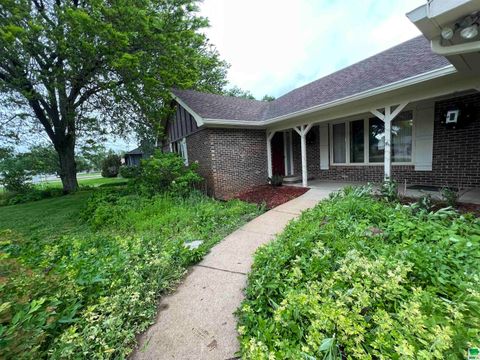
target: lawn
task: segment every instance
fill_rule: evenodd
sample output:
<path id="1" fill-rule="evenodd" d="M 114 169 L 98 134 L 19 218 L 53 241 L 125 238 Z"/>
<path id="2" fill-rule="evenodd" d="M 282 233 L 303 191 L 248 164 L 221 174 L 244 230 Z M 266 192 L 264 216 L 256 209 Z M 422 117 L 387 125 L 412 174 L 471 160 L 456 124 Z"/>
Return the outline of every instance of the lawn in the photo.
<path id="1" fill-rule="evenodd" d="M 120 177 L 112 178 L 105 178 L 101 177 L 91 178 L 83 178 L 88 175 L 83 176 L 78 176 L 78 182 L 80 186 L 89 186 L 94 187 L 106 184 L 122 183 L 128 180 Z M 37 188 L 53 187 L 57 187 L 61 188 L 62 184 L 60 180 L 50 180 L 36 184 Z"/>
<path id="2" fill-rule="evenodd" d="M 122 188 L 82 191 L 73 195 L 0 208 L 0 358 L 28 359 L 33 358 L 105 358 L 125 359 L 135 344 L 135 336 L 146 329 L 154 320 L 158 298 L 173 288 L 185 273 L 188 266 L 203 257 L 212 246 L 233 230 L 260 213 L 260 208 L 240 201 L 221 202 L 196 194 L 181 199 L 163 195 L 148 198 L 121 192 Z M 183 245 L 190 240 L 204 240 L 203 244 L 196 250 L 190 250 Z"/>
<path id="3" fill-rule="evenodd" d="M 404 206 L 396 202 L 382 201 L 374 197 L 365 189 L 349 189 L 302 214 L 299 220 L 291 223 L 277 239 L 257 251 L 246 291 L 246 299 L 239 310 L 242 359 L 465 359 L 468 348 L 480 346 L 480 220 L 471 215 L 462 215 L 450 209 L 431 211 L 419 205 Z"/>

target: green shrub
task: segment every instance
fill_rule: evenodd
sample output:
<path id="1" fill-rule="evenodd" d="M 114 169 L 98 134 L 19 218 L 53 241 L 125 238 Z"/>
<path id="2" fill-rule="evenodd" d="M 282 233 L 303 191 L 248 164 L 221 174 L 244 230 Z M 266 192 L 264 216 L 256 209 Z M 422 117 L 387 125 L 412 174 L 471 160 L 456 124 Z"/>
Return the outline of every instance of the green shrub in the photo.
<path id="1" fill-rule="evenodd" d="M 246 291 L 246 299 L 238 311 L 242 358 L 247 359 L 458 359 L 465 358 L 467 348 L 478 344 L 480 336 L 480 220 L 445 209 L 434 212 L 415 212 L 411 207 L 376 200 L 363 191 L 348 190 L 302 214 L 299 220 L 290 224 L 276 240 L 257 251 Z"/>
<path id="2" fill-rule="evenodd" d="M 138 166 L 134 166 L 124 165 L 120 167 L 119 172 L 120 176 L 126 179 L 131 179 L 135 178 L 139 175 L 140 171 L 140 167 Z"/>
<path id="3" fill-rule="evenodd" d="M 24 169 L 17 168 L 13 168 L 2 172 L 0 180 L 0 185 L 2 185 L 6 191 L 14 193 L 22 193 L 26 192 L 31 189 L 32 185 L 28 182 L 32 179 L 31 178 Z"/>
<path id="4" fill-rule="evenodd" d="M 20 192 L 7 192 L 2 196 L 2 200 L 0 203 L 0 205 L 12 205 L 24 203 L 46 199 L 56 197 L 63 196 L 64 194 L 61 188 L 50 187 L 39 189 L 32 186 L 28 186 Z"/>
<path id="5" fill-rule="evenodd" d="M 101 173 L 102 177 L 110 178 L 117 177 L 119 173 L 119 169 L 121 165 L 121 160 L 119 156 L 115 154 L 109 154 L 102 162 L 102 166 Z"/>
<path id="6" fill-rule="evenodd" d="M 398 186 L 397 182 L 391 179 L 386 179 L 382 184 L 380 191 L 381 197 L 386 201 L 390 202 L 394 202 L 398 201 Z"/>
<path id="7" fill-rule="evenodd" d="M 141 162 L 141 167 L 139 176 L 137 177 L 136 184 L 143 193 L 151 195 L 167 192 L 183 196 L 189 193 L 195 185 L 202 181 L 202 177 L 197 172 L 198 164 L 194 163 L 189 166 L 185 166 L 184 161 L 180 156 L 174 153 L 164 153 L 157 151 L 152 157 Z"/>
<path id="8" fill-rule="evenodd" d="M 446 202 L 447 206 L 452 207 L 456 207 L 458 201 L 459 193 L 451 188 L 446 187 L 442 189 L 441 190 L 442 197 L 445 202 Z"/>
<path id="9" fill-rule="evenodd" d="M 414 212 L 418 215 L 423 212 L 427 212 L 427 213 L 431 211 L 434 205 L 432 197 L 430 194 L 423 194 L 417 201 L 410 206 Z"/>
<path id="10" fill-rule="evenodd" d="M 271 185 L 275 187 L 282 186 L 283 184 L 283 176 L 279 175 L 273 175 L 272 177 L 268 178 L 268 181 Z"/>

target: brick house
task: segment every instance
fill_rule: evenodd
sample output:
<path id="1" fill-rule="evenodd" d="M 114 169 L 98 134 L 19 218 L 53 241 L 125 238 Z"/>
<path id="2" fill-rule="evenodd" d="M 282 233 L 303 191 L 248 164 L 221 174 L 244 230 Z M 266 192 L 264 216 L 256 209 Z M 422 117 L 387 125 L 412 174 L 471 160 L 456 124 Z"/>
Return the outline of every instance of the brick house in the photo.
<path id="1" fill-rule="evenodd" d="M 172 91 L 177 113 L 167 123 L 167 138 L 165 149 L 180 153 L 188 162 L 197 161 L 212 196 L 225 198 L 256 185 L 265 184 L 269 176 L 276 174 L 299 179 L 306 187 L 310 178 L 330 180 L 379 182 L 386 177 L 411 184 L 446 186 L 461 188 L 480 187 L 480 43 L 479 39 L 466 41 L 456 34 L 450 40 L 441 32 L 449 26 L 454 27 L 459 18 L 471 14 L 475 1 L 458 0 L 446 3 L 439 0 L 432 0 L 428 4 L 413 11 L 407 15 L 424 34 L 367 59 L 292 91 L 273 101 L 267 102 L 182 90 Z"/>

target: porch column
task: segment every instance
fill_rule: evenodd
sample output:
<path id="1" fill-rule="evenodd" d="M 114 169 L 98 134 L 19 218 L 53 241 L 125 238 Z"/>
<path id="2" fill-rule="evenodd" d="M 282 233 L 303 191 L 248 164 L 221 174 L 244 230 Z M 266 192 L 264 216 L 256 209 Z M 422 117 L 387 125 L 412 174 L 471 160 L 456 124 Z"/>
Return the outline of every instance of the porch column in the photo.
<path id="1" fill-rule="evenodd" d="M 271 141 L 275 133 L 275 131 L 268 131 L 268 129 L 266 134 L 267 146 L 267 162 L 268 176 L 270 179 L 273 175 L 272 164 L 272 156 L 271 145 Z"/>
<path id="2" fill-rule="evenodd" d="M 308 178 L 307 159 L 306 136 L 311 128 L 313 124 L 308 124 L 310 125 L 302 125 L 298 127 L 294 127 L 294 130 L 300 135 L 301 141 L 301 150 L 302 170 L 302 186 L 307 188 L 308 184 Z"/>
<path id="3" fill-rule="evenodd" d="M 376 109 L 371 110 L 371 113 L 377 117 L 384 122 L 385 139 L 384 156 L 384 180 L 389 180 L 391 177 L 391 126 L 392 122 L 399 113 L 405 108 L 408 102 L 402 103 L 395 107 L 394 105 L 384 107 L 384 113 Z"/>

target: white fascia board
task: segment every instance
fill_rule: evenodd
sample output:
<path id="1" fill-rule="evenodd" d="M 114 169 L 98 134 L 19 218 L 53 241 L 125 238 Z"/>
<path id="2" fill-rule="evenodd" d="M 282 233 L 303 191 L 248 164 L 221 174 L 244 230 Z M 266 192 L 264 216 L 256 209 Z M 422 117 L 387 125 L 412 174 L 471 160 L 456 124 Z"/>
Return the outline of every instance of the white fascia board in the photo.
<path id="1" fill-rule="evenodd" d="M 241 127 L 241 126 L 256 127 L 265 127 L 273 125 L 281 121 L 306 115 L 316 112 L 332 108 L 336 106 L 343 105 L 377 95 L 430 80 L 456 73 L 457 71 L 453 65 L 449 65 L 442 68 L 431 71 L 405 79 L 382 86 L 339 99 L 319 105 L 270 119 L 258 121 L 231 120 L 221 119 L 205 119 L 205 125 Z M 384 104 L 387 105 L 394 105 L 392 104 Z"/>
<path id="2" fill-rule="evenodd" d="M 423 19 L 428 17 L 428 7 L 427 5 L 423 5 L 407 13 L 406 15 L 409 19 L 411 22 L 415 23 Z"/>
<path id="3" fill-rule="evenodd" d="M 174 100 L 180 104 L 186 110 L 193 116 L 196 122 L 198 127 L 200 127 L 204 125 L 205 123 L 204 119 L 198 114 L 194 111 L 184 102 L 177 96 L 173 93 L 171 93 L 172 96 Z"/>
<path id="4" fill-rule="evenodd" d="M 245 128 L 252 127 L 256 128 L 264 126 L 264 121 L 246 120 L 237 120 L 219 119 L 215 119 L 205 118 L 203 123 L 207 126 L 213 127 L 217 126 L 228 127 L 240 127 Z"/>

